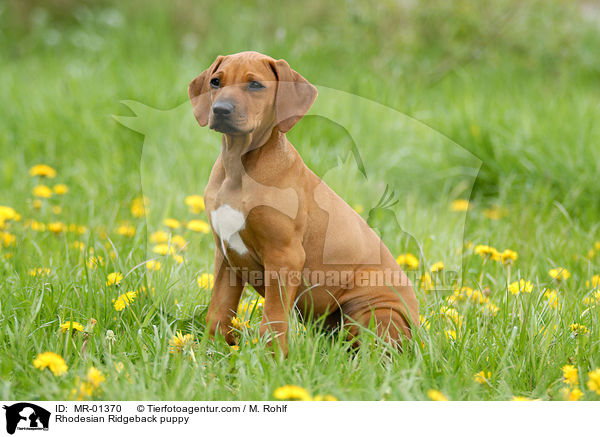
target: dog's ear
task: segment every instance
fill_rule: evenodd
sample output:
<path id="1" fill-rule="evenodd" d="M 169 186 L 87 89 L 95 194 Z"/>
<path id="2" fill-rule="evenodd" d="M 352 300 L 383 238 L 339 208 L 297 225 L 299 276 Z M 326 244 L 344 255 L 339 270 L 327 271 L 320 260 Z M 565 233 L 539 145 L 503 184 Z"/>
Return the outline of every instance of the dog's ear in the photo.
<path id="1" fill-rule="evenodd" d="M 207 126 L 211 103 L 210 98 L 209 78 L 216 70 L 224 59 L 224 56 L 218 56 L 211 66 L 197 77 L 191 81 L 188 87 L 188 94 L 193 107 L 194 114 L 200 126 Z"/>
<path id="2" fill-rule="evenodd" d="M 278 80 L 278 87 L 275 101 L 276 119 L 280 131 L 284 133 L 289 131 L 309 110 L 318 94 L 317 89 L 298 73 L 292 69 L 284 59 L 271 61 L 271 66 Z"/>

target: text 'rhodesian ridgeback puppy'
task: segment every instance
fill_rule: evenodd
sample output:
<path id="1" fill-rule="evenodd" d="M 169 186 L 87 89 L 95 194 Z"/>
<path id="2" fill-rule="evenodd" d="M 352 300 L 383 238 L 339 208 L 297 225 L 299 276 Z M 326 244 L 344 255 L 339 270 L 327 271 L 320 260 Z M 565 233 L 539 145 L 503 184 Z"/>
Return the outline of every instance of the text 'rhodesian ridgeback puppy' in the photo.
<path id="1" fill-rule="evenodd" d="M 215 242 L 215 279 L 212 298 L 207 312 L 207 323 L 211 335 L 222 334 L 230 345 L 235 343 L 231 324 L 236 312 L 244 286 L 250 283 L 265 299 L 260 334 L 271 334 L 286 355 L 289 314 L 294 306 L 304 315 L 326 316 L 326 324 L 333 326 L 342 319 L 351 326 L 349 334 L 354 340 L 361 326 L 367 326 L 374 320 L 378 335 L 390 342 L 400 344 L 402 335 L 411 336 L 411 326 L 418 325 L 418 304 L 411 284 L 379 237 L 355 211 L 308 168 L 285 135 L 307 112 L 317 96 L 317 90 L 283 60 L 276 60 L 256 52 L 244 52 L 234 55 L 218 57 L 210 67 L 190 83 L 188 91 L 198 123 L 223 133 L 222 150 L 212 170 L 205 191 L 205 204 Z"/>

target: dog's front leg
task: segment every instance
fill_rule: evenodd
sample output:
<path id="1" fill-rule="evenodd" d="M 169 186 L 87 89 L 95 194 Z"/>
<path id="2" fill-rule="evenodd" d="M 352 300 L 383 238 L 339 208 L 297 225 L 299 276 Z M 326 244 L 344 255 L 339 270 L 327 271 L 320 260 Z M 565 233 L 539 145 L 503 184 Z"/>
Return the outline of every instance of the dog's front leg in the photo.
<path id="1" fill-rule="evenodd" d="M 265 257 L 264 265 L 265 269 L 265 300 L 260 329 L 261 336 L 268 332 L 271 336 L 269 346 L 274 339 L 279 345 L 284 355 L 287 356 L 288 346 L 287 334 L 290 312 L 294 302 L 298 288 L 302 280 L 302 271 L 305 260 L 305 254 L 302 245 L 298 243 L 285 249 L 275 249 L 269 252 Z"/>
<path id="2" fill-rule="evenodd" d="M 222 334 L 229 345 L 235 344 L 235 338 L 232 331 L 232 318 L 236 316 L 238 306 L 244 286 L 245 285 L 239 277 L 232 272 L 218 247 L 215 251 L 215 278 L 212 297 L 209 306 L 206 318 L 207 325 L 211 336 L 218 334 Z"/>

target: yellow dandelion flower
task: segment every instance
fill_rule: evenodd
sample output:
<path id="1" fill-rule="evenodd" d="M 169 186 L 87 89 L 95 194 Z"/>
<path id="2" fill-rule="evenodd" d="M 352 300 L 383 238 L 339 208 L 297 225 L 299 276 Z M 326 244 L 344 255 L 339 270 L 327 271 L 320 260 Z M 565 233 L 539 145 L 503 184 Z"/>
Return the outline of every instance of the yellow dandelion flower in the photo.
<path id="1" fill-rule="evenodd" d="M 206 222 L 202 220 L 194 219 L 196 220 L 192 220 L 187 223 L 187 229 L 192 231 L 194 232 L 198 232 L 208 234 L 211 230 L 210 225 Z"/>
<path id="2" fill-rule="evenodd" d="M 182 264 L 184 261 L 184 260 L 183 256 L 179 255 L 173 255 L 173 257 L 174 261 L 178 264 Z"/>
<path id="3" fill-rule="evenodd" d="M 214 284 L 214 275 L 209 273 L 203 273 L 198 277 L 197 281 L 200 288 L 203 288 L 209 290 L 213 288 Z"/>
<path id="4" fill-rule="evenodd" d="M 197 344 L 194 338 L 194 334 L 190 334 L 182 335 L 182 331 L 177 331 L 176 335 L 172 337 L 169 341 L 170 349 L 170 353 L 188 353 L 193 352 L 197 348 Z"/>
<path id="5" fill-rule="evenodd" d="M 444 333 L 447 339 L 449 340 L 456 341 L 457 339 L 457 334 L 455 330 L 445 330 Z"/>
<path id="6" fill-rule="evenodd" d="M 2 224 L 6 221 L 14 220 L 20 216 L 16 213 L 16 212 L 12 207 L 4 206 L 0 205 L 0 224 Z"/>
<path id="7" fill-rule="evenodd" d="M 483 305 L 485 303 L 489 302 L 489 300 L 482 292 L 478 290 L 474 290 L 470 287 L 465 286 L 460 289 L 455 289 L 451 296 L 448 297 L 448 303 L 453 304 L 455 302 L 459 302 L 467 300 Z"/>
<path id="8" fill-rule="evenodd" d="M 242 330 L 248 329 L 250 326 L 248 321 L 243 318 L 235 317 L 233 317 L 231 323 L 233 328 L 241 331 Z"/>
<path id="9" fill-rule="evenodd" d="M 88 369 L 86 380 L 80 382 L 80 378 L 77 378 L 76 383 L 77 387 L 71 391 L 71 396 L 79 401 L 85 400 L 93 396 L 95 392 L 106 379 L 102 372 L 93 366 Z"/>
<path id="10" fill-rule="evenodd" d="M 544 292 L 544 296 L 547 300 L 549 306 L 553 308 L 557 308 L 559 305 L 559 295 L 557 291 L 552 289 L 551 290 L 547 290 Z"/>
<path id="11" fill-rule="evenodd" d="M 175 246 L 180 249 L 184 249 L 187 244 L 187 242 L 184 237 L 183 237 L 179 235 L 173 235 L 171 238 L 171 244 Z"/>
<path id="12" fill-rule="evenodd" d="M 489 300 L 480 290 L 476 289 L 475 290 L 469 287 L 463 287 L 462 292 L 466 295 L 467 299 L 473 302 L 477 303 L 481 305 L 488 302 Z"/>
<path id="13" fill-rule="evenodd" d="M 595 290 L 591 295 L 583 299 L 584 304 L 588 305 L 592 307 L 599 303 L 600 303 L 600 290 Z"/>
<path id="14" fill-rule="evenodd" d="M 77 377 L 76 384 L 79 388 L 74 388 L 71 392 L 71 397 L 78 401 L 82 401 L 93 396 L 94 388 L 92 384 L 86 381 L 81 382 Z"/>
<path id="15" fill-rule="evenodd" d="M 91 366 L 88 370 L 87 375 L 87 380 L 96 388 L 98 388 L 106 379 L 102 372 L 95 367 Z"/>
<path id="16" fill-rule="evenodd" d="M 426 291 L 429 291 L 434 289 L 434 283 L 431 276 L 428 272 L 425 272 L 422 276 L 420 280 L 420 284 L 422 289 Z"/>
<path id="17" fill-rule="evenodd" d="M 398 256 L 397 260 L 396 260 L 399 265 L 405 268 L 412 270 L 416 270 L 419 266 L 419 261 L 417 257 L 410 253 L 406 253 Z"/>
<path id="18" fill-rule="evenodd" d="M 34 177 L 37 176 L 50 178 L 54 178 L 56 175 L 56 170 L 49 166 L 44 164 L 40 164 L 32 167 L 29 171 L 30 176 Z"/>
<path id="19" fill-rule="evenodd" d="M 483 311 L 489 315 L 496 316 L 499 310 L 499 307 L 493 303 L 491 302 L 487 302 L 484 306 Z"/>
<path id="20" fill-rule="evenodd" d="M 576 367 L 572 365 L 566 364 L 568 365 L 564 365 L 561 369 L 563 373 L 563 381 L 568 384 L 571 385 L 578 385 L 578 371 Z"/>
<path id="21" fill-rule="evenodd" d="M 38 267 L 40 268 L 36 268 L 29 270 L 29 275 L 34 277 L 38 276 L 42 277 L 50 275 L 51 271 L 49 268 Z"/>
<path id="22" fill-rule="evenodd" d="M 53 186 L 53 190 L 55 194 L 59 195 L 63 195 L 67 193 L 69 190 L 68 186 L 64 184 L 57 184 Z"/>
<path id="23" fill-rule="evenodd" d="M 120 235 L 130 238 L 134 236 L 136 232 L 136 228 L 134 226 L 126 224 L 123 224 L 118 227 L 117 232 Z"/>
<path id="24" fill-rule="evenodd" d="M 190 207 L 191 212 L 196 213 L 196 214 L 201 212 L 205 210 L 205 206 L 204 199 L 201 195 L 190 195 L 185 198 L 185 204 L 189 207 Z"/>
<path id="25" fill-rule="evenodd" d="M 42 370 L 48 368 L 55 376 L 59 376 L 67 372 L 68 368 L 63 358 L 59 355 L 53 352 L 45 352 L 40 354 L 34 359 L 33 364 L 35 368 Z"/>
<path id="26" fill-rule="evenodd" d="M 84 326 L 78 322 L 66 321 L 58 326 L 63 333 L 71 329 L 74 331 L 82 331 L 84 330 Z"/>
<path id="27" fill-rule="evenodd" d="M 589 280 L 586 281 L 586 287 L 588 288 L 597 289 L 595 288 L 600 288 L 600 275 L 593 275 L 591 281 Z"/>
<path id="28" fill-rule="evenodd" d="M 178 220 L 171 218 L 165 218 L 163 222 L 164 225 L 171 229 L 177 229 L 180 227 L 180 223 Z"/>
<path id="29" fill-rule="evenodd" d="M 153 244 L 158 244 L 167 243 L 169 240 L 170 234 L 169 234 L 164 231 L 160 230 L 155 232 L 150 235 L 150 242 Z"/>
<path id="30" fill-rule="evenodd" d="M 463 318 L 455 308 L 444 306 L 443 305 L 440 309 L 440 314 L 444 316 L 448 319 L 452 321 L 456 326 L 461 327 L 463 322 Z"/>
<path id="31" fill-rule="evenodd" d="M 439 391 L 434 389 L 431 389 L 427 391 L 427 396 L 433 401 L 448 401 L 448 399 L 444 394 Z"/>
<path id="32" fill-rule="evenodd" d="M 588 380 L 587 385 L 588 389 L 595 392 L 599 395 L 600 395 L 600 369 L 595 369 L 595 370 L 588 373 Z"/>
<path id="33" fill-rule="evenodd" d="M 510 400 L 513 401 L 535 401 L 540 399 L 533 399 L 522 396 L 512 396 L 514 397 Z"/>
<path id="34" fill-rule="evenodd" d="M 445 267 L 443 262 L 442 261 L 438 261 L 431 266 L 430 269 L 432 273 L 436 273 L 442 271 L 444 268 Z"/>
<path id="35" fill-rule="evenodd" d="M 574 323 L 569 326 L 571 330 L 575 335 L 582 334 L 587 334 L 590 332 L 589 328 L 582 324 Z"/>
<path id="36" fill-rule="evenodd" d="M 482 213 L 483 213 L 484 217 L 485 217 L 491 220 L 498 220 L 502 218 L 505 214 L 505 211 L 501 208 L 496 205 L 489 208 L 484 209 Z"/>
<path id="37" fill-rule="evenodd" d="M 42 232 L 46 230 L 46 225 L 42 223 L 35 220 L 27 220 L 25 223 L 25 227 L 30 229 L 36 232 Z"/>
<path id="38" fill-rule="evenodd" d="M 77 233 L 81 235 L 86 233 L 87 229 L 86 226 L 82 225 L 74 224 L 70 224 L 68 227 L 69 232 L 72 232 Z"/>
<path id="39" fill-rule="evenodd" d="M 451 305 L 453 305 L 458 302 L 462 302 L 466 300 L 466 295 L 464 292 L 465 289 L 470 288 L 465 286 L 460 289 L 455 289 L 451 295 L 446 298 L 446 301 Z"/>
<path id="40" fill-rule="evenodd" d="M 286 385 L 276 389 L 273 393 L 273 396 L 278 400 L 295 401 L 310 401 L 313 399 L 311 397 L 305 389 L 299 386 L 293 385 Z"/>
<path id="41" fill-rule="evenodd" d="M 452 211 L 459 212 L 466 211 L 470 208 L 470 204 L 468 200 L 464 199 L 456 199 L 451 203 L 450 208 Z"/>
<path id="42" fill-rule="evenodd" d="M 148 211 L 148 206 L 149 200 L 145 197 L 139 197 L 134 199 L 131 203 L 130 212 L 135 217 L 140 218 L 146 215 Z"/>
<path id="43" fill-rule="evenodd" d="M 512 264 L 516 261 L 518 257 L 518 253 L 514 251 L 509 249 L 505 249 L 500 255 L 501 257 L 502 263 L 506 265 L 508 264 Z"/>
<path id="44" fill-rule="evenodd" d="M 134 291 L 130 291 L 120 295 L 117 299 L 113 301 L 114 307 L 116 311 L 121 311 L 123 310 L 131 304 L 136 297 L 138 292 Z"/>
<path id="45" fill-rule="evenodd" d="M 430 329 L 431 325 L 430 321 L 420 314 L 419 315 L 419 322 L 422 327 L 428 330 Z"/>
<path id="46" fill-rule="evenodd" d="M 147 270 L 152 271 L 159 271 L 161 268 L 161 263 L 157 261 L 153 260 L 150 260 L 146 262 L 146 266 Z"/>
<path id="47" fill-rule="evenodd" d="M 533 289 L 533 285 L 530 281 L 526 281 L 523 279 L 519 279 L 521 280 L 511 283 L 508 287 L 509 292 L 513 294 L 514 295 L 518 295 L 521 293 L 531 293 Z"/>
<path id="48" fill-rule="evenodd" d="M 261 298 L 254 299 L 250 301 L 239 302 L 237 313 L 249 317 L 251 312 L 259 309 L 263 308 L 264 304 L 264 297 L 259 297 Z"/>
<path id="49" fill-rule="evenodd" d="M 153 251 L 154 253 L 165 256 L 168 255 L 173 255 L 177 252 L 174 246 L 166 244 L 159 244 L 154 246 Z"/>
<path id="50" fill-rule="evenodd" d="M 493 247 L 485 245 L 476 245 L 473 250 L 475 254 L 479 255 L 485 259 L 491 259 L 495 261 L 501 261 L 502 257 L 499 251 Z"/>
<path id="51" fill-rule="evenodd" d="M 102 255 L 97 257 L 93 256 L 88 259 L 86 264 L 89 269 L 94 269 L 98 266 L 102 266 L 104 263 Z"/>
<path id="52" fill-rule="evenodd" d="M 3 247 L 7 247 L 12 246 L 16 244 L 16 237 L 13 235 L 7 232 L 0 232 L 0 247 L 5 246 Z"/>
<path id="53" fill-rule="evenodd" d="M 474 379 L 477 383 L 482 384 L 484 384 L 488 382 L 488 381 L 491 377 L 491 372 L 488 371 L 486 374 L 486 372 L 482 370 L 474 375 Z"/>
<path id="54" fill-rule="evenodd" d="M 82 241 L 73 241 L 73 243 L 71 243 L 71 247 L 76 250 L 84 250 L 85 248 L 85 243 Z"/>
<path id="55" fill-rule="evenodd" d="M 67 227 L 61 222 L 51 222 L 53 223 L 48 223 L 47 228 L 49 231 L 57 235 L 67 230 Z"/>
<path id="56" fill-rule="evenodd" d="M 569 279 L 571 275 L 569 271 L 566 269 L 562 267 L 557 267 L 559 268 L 554 268 L 549 271 L 549 275 L 554 279 L 559 280 L 557 281 L 565 280 Z"/>
<path id="57" fill-rule="evenodd" d="M 111 273 L 107 276 L 106 285 L 109 286 L 115 285 L 119 285 L 123 278 L 123 275 L 119 272 L 115 272 Z"/>
<path id="58" fill-rule="evenodd" d="M 32 193 L 35 197 L 46 198 L 50 198 L 53 194 L 52 190 L 48 187 L 44 185 L 39 185 L 35 187 L 34 187 L 32 191 Z"/>
<path id="59" fill-rule="evenodd" d="M 561 393 L 565 401 L 579 401 L 583 395 L 582 391 L 581 390 L 577 388 L 573 388 L 572 390 L 568 388 L 563 388 L 562 390 L 561 388 Z"/>
<path id="60" fill-rule="evenodd" d="M 42 205 L 43 207 L 43 202 L 39 199 L 35 199 L 32 201 L 32 205 L 34 209 L 41 209 Z"/>

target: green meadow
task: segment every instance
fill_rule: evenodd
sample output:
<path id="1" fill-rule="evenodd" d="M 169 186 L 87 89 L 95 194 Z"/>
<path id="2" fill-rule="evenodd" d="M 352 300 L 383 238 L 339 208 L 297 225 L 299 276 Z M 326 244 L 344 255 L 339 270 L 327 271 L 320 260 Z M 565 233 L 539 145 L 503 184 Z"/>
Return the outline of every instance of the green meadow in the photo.
<path id="1" fill-rule="evenodd" d="M 0 3 L 0 386 L 0 399 L 40 400 L 79 399 L 92 400 L 259 400 L 292 399 L 384 400 L 598 400 L 600 395 L 600 86 L 600 9 L 590 2 L 514 1 L 338 2 L 336 7 L 313 0 L 286 4 L 215 2 L 27 0 Z M 254 289 L 246 288 L 236 320 L 238 347 L 207 337 L 204 318 L 211 294 L 214 245 L 200 197 L 220 148 L 220 135 L 196 125 L 187 96 L 187 85 L 218 56 L 252 49 L 286 61 L 320 90 L 313 110 L 287 134 L 306 162 L 374 227 L 412 279 L 420 303 L 421 323 L 401 352 L 380 343 L 370 329 L 364 329 L 362 347 L 354 352 L 343 331 L 324 332 L 319 319 L 293 317 L 288 358 L 270 352 L 257 332 L 263 304 Z"/>

